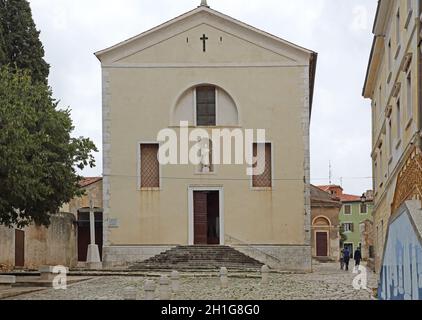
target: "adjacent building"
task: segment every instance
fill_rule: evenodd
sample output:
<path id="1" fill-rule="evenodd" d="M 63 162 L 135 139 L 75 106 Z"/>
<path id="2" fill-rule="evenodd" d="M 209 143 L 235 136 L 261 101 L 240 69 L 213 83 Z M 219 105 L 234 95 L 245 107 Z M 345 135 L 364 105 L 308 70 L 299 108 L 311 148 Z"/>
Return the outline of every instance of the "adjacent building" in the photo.
<path id="1" fill-rule="evenodd" d="M 280 262 L 272 267 L 288 270 L 311 271 L 311 225 L 309 128 L 317 57 L 316 53 L 253 27 L 212 9 L 203 1 L 201 6 L 159 26 L 95 54 L 101 62 L 103 90 L 103 189 L 104 231 L 103 261 L 105 266 L 123 265 L 144 260 L 179 245 L 228 245 L 258 259 L 263 253 L 276 258 Z M 244 134 L 246 129 L 267 131 L 265 141 L 253 140 L 245 146 L 255 154 L 259 146 L 265 151 L 265 156 L 258 159 L 257 165 L 264 168 L 263 172 L 247 175 L 247 163 L 218 164 L 213 156 L 199 165 L 181 161 L 187 154 L 181 153 L 176 157 L 180 163 L 163 164 L 156 158 L 164 144 L 156 137 L 164 129 L 174 133 L 181 144 L 186 143 L 186 137 L 201 129 L 208 134 L 217 129 Z M 220 148 L 216 145 L 208 145 L 208 154 L 216 154 Z M 236 148 L 245 143 L 237 141 Z"/>
<path id="2" fill-rule="evenodd" d="M 80 180 L 80 187 L 86 192 L 83 196 L 75 198 L 61 208 L 59 213 L 52 215 L 50 219 L 51 223 L 49 227 L 33 225 L 20 229 L 0 226 L 0 269 L 10 270 L 11 269 L 37 269 L 41 266 L 46 265 L 63 265 L 68 267 L 85 266 L 88 244 L 90 244 L 90 223 L 89 219 L 90 201 L 93 205 L 95 218 L 95 242 L 99 245 L 100 255 L 102 248 L 102 178 L 100 177 L 91 177 Z"/>
<path id="3" fill-rule="evenodd" d="M 333 261 L 338 261 L 340 256 L 340 226 L 339 215 L 342 205 L 341 201 L 335 196 L 327 192 L 322 190 L 315 186 L 311 185 L 311 197 L 312 219 L 312 255 L 314 259 L 324 262 Z"/>
<path id="4" fill-rule="evenodd" d="M 387 232 L 390 220 L 399 212 L 399 208 L 403 206 L 406 200 L 422 199 L 422 161 L 421 144 L 422 125 L 421 90 L 422 86 L 421 77 L 421 22 L 419 18 L 421 14 L 421 1 L 413 0 L 379 0 L 373 31 L 374 37 L 363 93 L 363 97 L 371 99 L 372 111 L 372 149 L 374 200 L 373 222 L 376 272 L 380 271 L 384 251 Z"/>
<path id="5" fill-rule="evenodd" d="M 373 206 L 372 191 L 368 191 L 361 196 L 352 195 L 344 193 L 342 187 L 337 185 L 330 185 L 326 186 L 319 186 L 320 189 L 325 191 L 336 197 L 341 202 L 342 206 L 339 213 L 340 231 L 344 234 L 345 238 L 340 249 L 348 248 L 351 253 L 353 254 L 357 248 L 361 248 L 363 253 L 366 252 L 363 256 L 364 260 L 370 258 L 369 253 L 373 248 L 364 248 L 364 244 L 370 243 L 367 239 L 363 244 L 362 231 L 361 225 L 365 223 L 366 220 L 372 221 L 372 212 Z"/>

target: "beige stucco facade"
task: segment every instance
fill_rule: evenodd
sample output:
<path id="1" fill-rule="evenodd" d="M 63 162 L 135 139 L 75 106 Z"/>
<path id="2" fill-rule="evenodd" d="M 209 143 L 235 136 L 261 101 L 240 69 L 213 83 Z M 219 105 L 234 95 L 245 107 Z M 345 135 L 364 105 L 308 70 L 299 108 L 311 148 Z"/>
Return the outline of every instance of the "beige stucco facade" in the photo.
<path id="1" fill-rule="evenodd" d="M 374 27 L 374 42 L 369 64 L 363 96 L 372 100 L 372 152 L 375 199 L 373 215 L 374 223 L 375 265 L 378 273 L 382 259 L 386 233 L 390 217 L 403 202 L 414 197 L 411 186 L 407 186 L 409 193 L 401 195 L 400 203 L 395 203 L 400 185 L 398 179 L 408 164 L 409 160 L 417 159 L 421 146 L 421 55 L 419 46 L 420 40 L 421 23 L 419 17 L 421 12 L 420 1 L 412 0 L 380 0 Z M 415 171 L 420 173 L 421 169 Z"/>
<path id="2" fill-rule="evenodd" d="M 142 260 L 173 246 L 192 244 L 192 191 L 197 190 L 216 190 L 220 192 L 220 244 L 232 245 L 257 256 L 263 254 L 277 258 L 280 268 L 310 271 L 311 267 L 311 234 L 309 168 L 309 124 L 316 54 L 246 25 L 206 7 L 200 7 L 167 23 L 109 49 L 96 53 L 102 64 L 103 83 L 104 211 L 104 265 L 113 265 Z M 189 121 L 189 131 L 195 129 L 194 107 L 189 92 L 199 85 L 214 85 L 220 93 L 217 98 L 217 126 L 202 128 L 209 132 L 215 128 L 241 129 L 266 129 L 266 139 L 272 146 L 272 189 L 255 189 L 251 187 L 251 177 L 246 175 L 246 165 L 215 165 L 213 174 L 199 174 L 196 165 L 160 165 L 160 189 L 141 190 L 139 182 L 139 144 L 156 142 L 158 133 L 165 128 L 174 129 L 180 138 L 180 129 L 177 125 L 178 120 Z M 206 53 L 199 38 L 205 34 L 208 39 Z"/>

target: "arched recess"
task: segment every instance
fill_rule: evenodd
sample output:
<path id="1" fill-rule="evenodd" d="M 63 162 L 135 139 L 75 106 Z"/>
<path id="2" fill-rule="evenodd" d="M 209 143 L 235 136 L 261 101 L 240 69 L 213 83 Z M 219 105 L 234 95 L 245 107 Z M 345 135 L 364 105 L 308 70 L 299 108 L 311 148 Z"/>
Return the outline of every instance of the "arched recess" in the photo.
<path id="1" fill-rule="evenodd" d="M 220 87 L 212 84 L 199 84 L 191 87 L 184 91 L 178 98 L 171 111 L 170 119 L 171 119 L 170 126 L 179 126 L 181 121 L 187 121 L 190 126 L 197 126 L 197 121 L 196 117 L 197 113 L 197 88 L 204 87 L 211 87 L 215 88 L 215 106 L 216 126 L 225 127 L 240 126 L 240 116 L 239 109 L 233 98 L 227 91 Z"/>
<path id="2" fill-rule="evenodd" d="M 332 225 L 330 219 L 324 216 L 319 216 L 315 218 L 314 219 L 312 223 L 313 226 L 330 226 Z"/>

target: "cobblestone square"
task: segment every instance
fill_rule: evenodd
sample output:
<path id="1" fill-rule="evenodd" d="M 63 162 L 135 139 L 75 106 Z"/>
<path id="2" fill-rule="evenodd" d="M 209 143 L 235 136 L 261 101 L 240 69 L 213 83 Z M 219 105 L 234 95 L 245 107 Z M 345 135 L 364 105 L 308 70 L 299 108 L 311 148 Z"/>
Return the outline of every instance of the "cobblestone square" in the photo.
<path id="1" fill-rule="evenodd" d="M 261 286 L 259 273 L 238 274 L 229 278 L 229 287 L 221 290 L 218 273 L 205 275 L 195 274 L 181 274 L 180 287 L 180 292 L 173 295 L 172 300 L 371 300 L 370 291 L 354 289 L 352 282 L 356 275 L 349 271 L 341 271 L 338 264 L 319 264 L 314 266 L 314 272 L 309 274 L 285 274 L 271 273 L 269 286 Z M 13 300 L 123 300 L 125 288 L 132 287 L 137 291 L 139 301 L 144 299 L 143 287 L 147 277 L 128 276 L 108 276 L 96 277 L 88 281 L 82 282 L 68 286 L 67 290 L 59 290 L 49 289 L 34 293 L 14 297 Z M 376 277 L 372 272 L 368 272 L 368 289 L 376 287 Z M 159 291 L 158 278 L 148 277 L 157 283 L 156 299 L 159 299 Z"/>

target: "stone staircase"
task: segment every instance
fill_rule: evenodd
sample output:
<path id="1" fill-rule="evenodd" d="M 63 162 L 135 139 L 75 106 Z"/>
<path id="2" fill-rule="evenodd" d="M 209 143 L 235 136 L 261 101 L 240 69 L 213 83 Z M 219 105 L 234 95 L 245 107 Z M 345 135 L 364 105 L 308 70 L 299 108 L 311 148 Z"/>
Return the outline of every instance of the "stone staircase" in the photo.
<path id="1" fill-rule="evenodd" d="M 256 260 L 228 246 L 179 246 L 168 251 L 142 262 L 136 263 L 129 267 L 130 270 L 143 270 L 147 269 L 164 270 L 212 270 L 224 267 L 237 270 L 257 270 L 261 268 L 263 264 Z"/>

